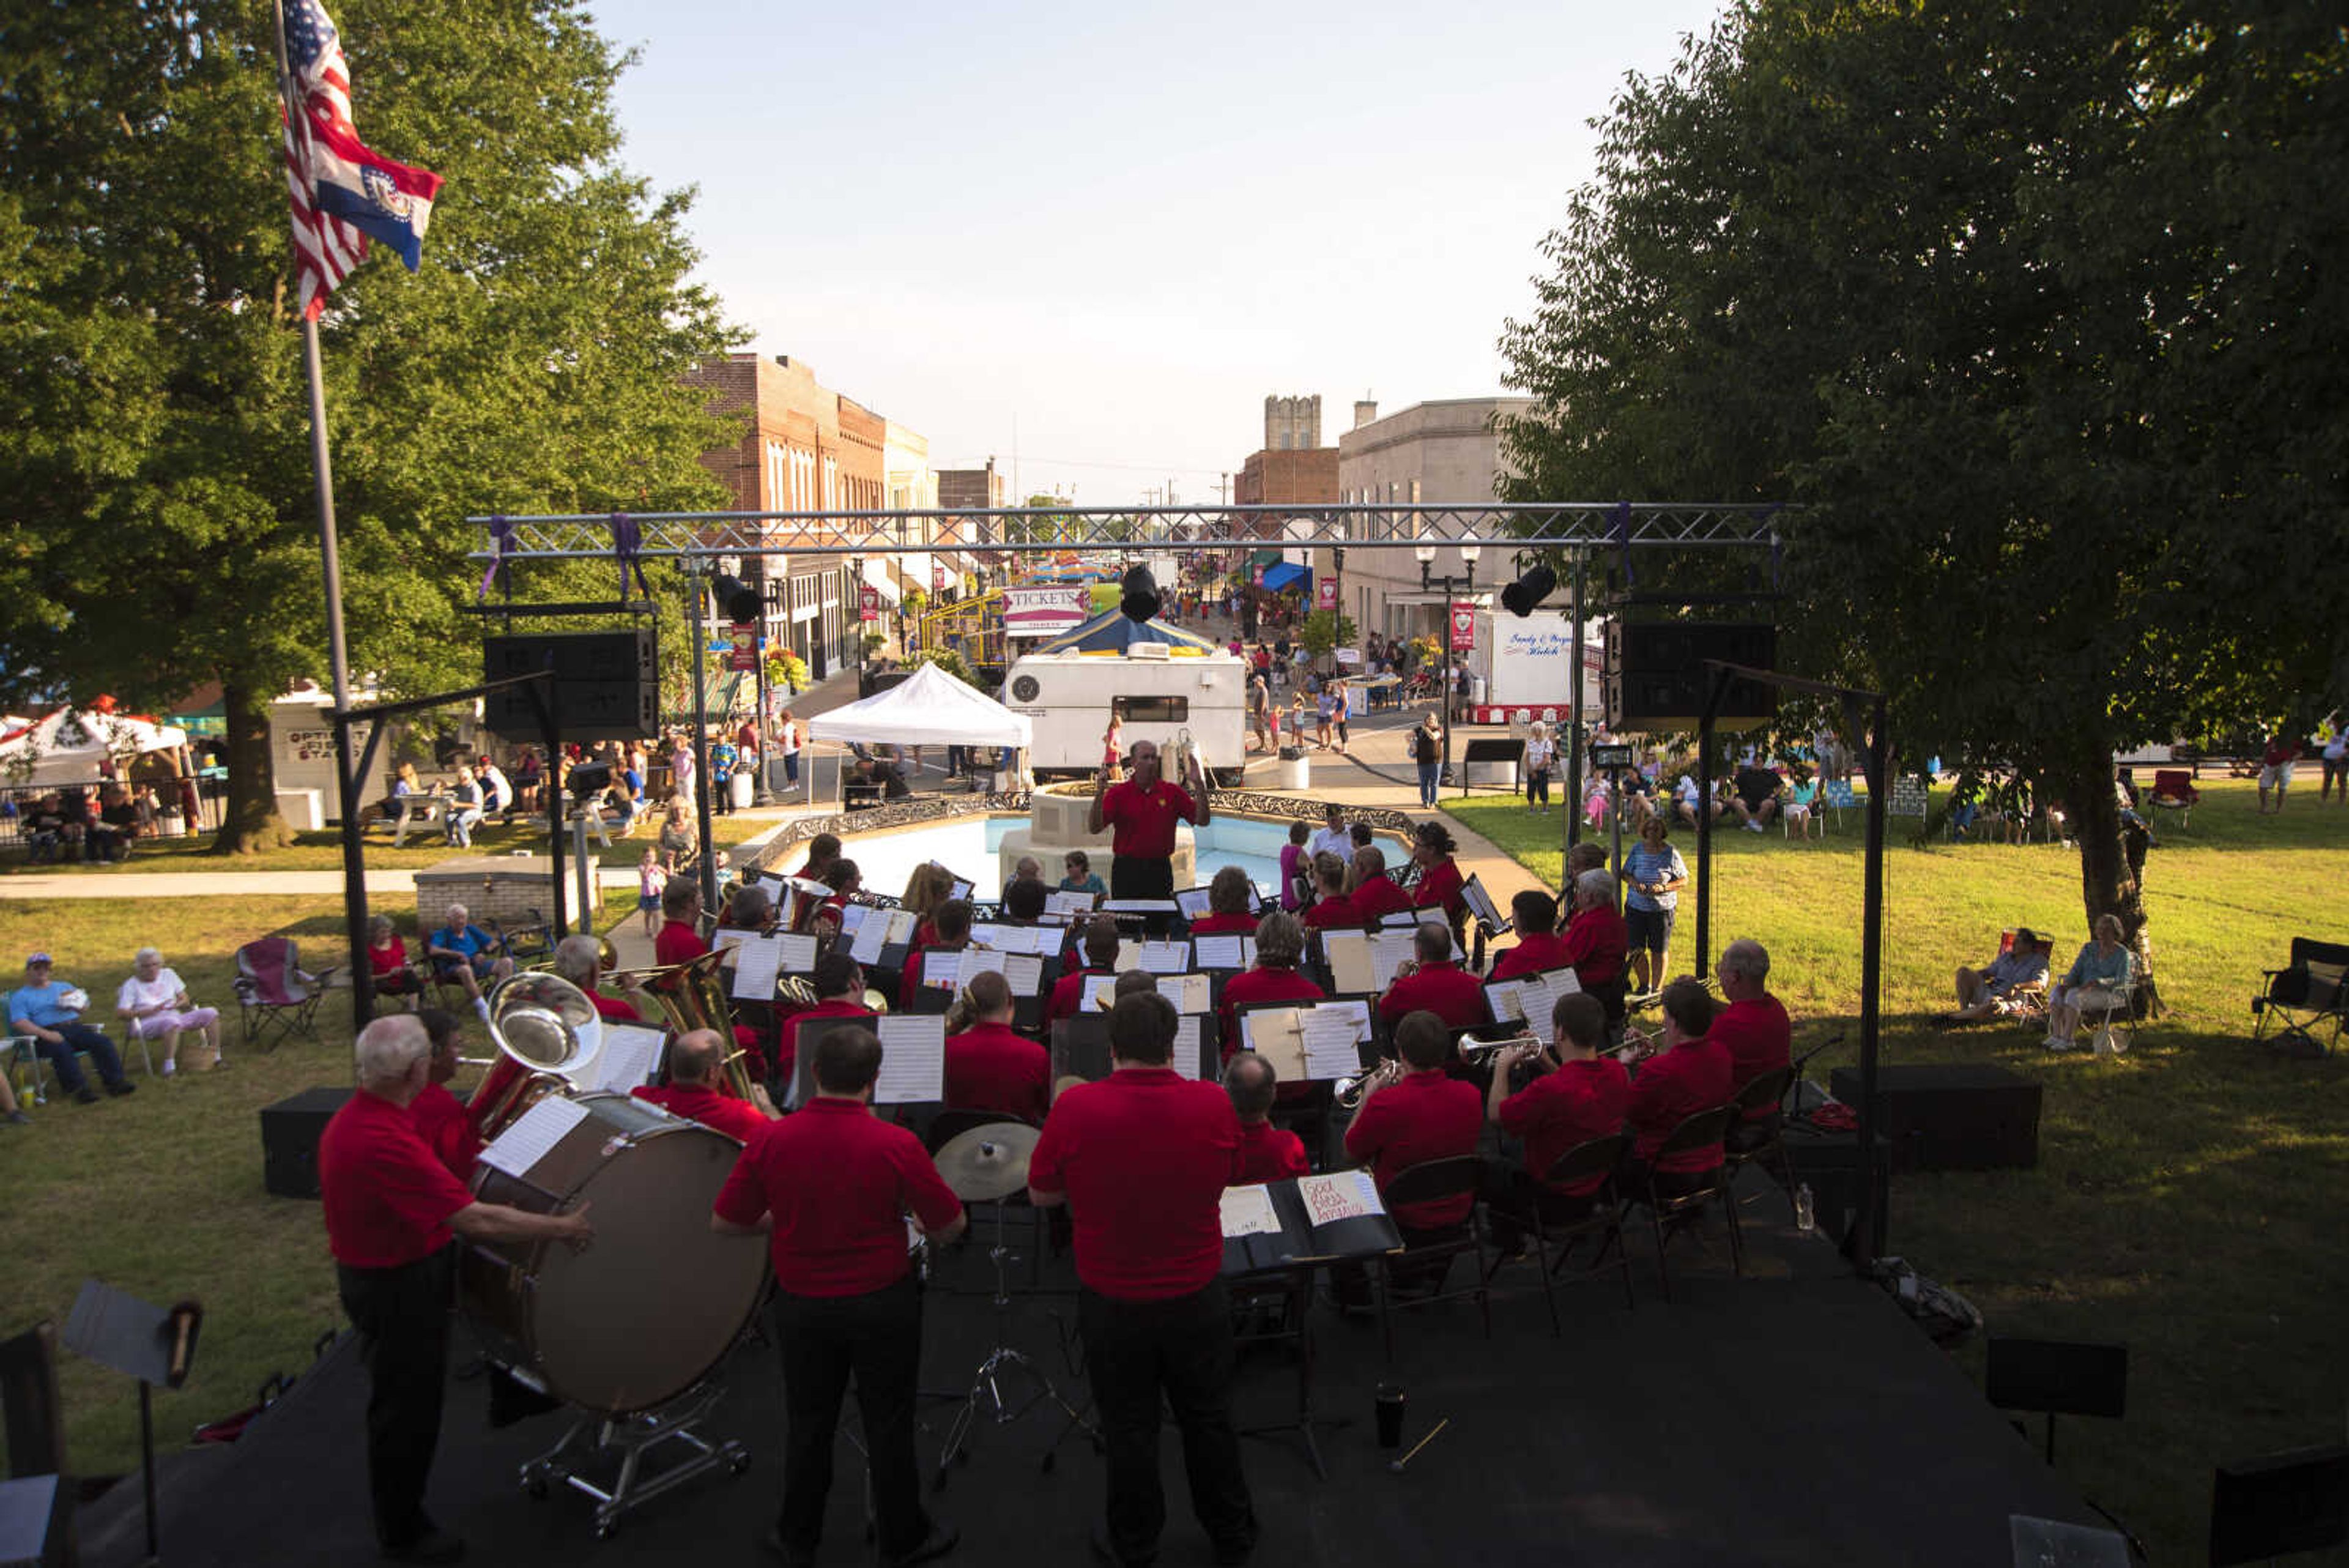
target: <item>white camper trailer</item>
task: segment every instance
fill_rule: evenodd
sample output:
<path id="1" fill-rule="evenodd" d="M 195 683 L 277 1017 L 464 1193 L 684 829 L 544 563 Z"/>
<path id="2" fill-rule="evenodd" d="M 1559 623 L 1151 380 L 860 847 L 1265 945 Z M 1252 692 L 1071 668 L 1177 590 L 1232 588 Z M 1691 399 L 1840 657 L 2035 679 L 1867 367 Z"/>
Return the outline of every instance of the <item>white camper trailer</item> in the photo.
<path id="1" fill-rule="evenodd" d="M 1120 652 L 1057 652 L 1025 656 L 1010 665 L 999 698 L 1006 705 L 1034 721 L 1031 768 L 1039 774 L 1096 772 L 1102 763 L 1103 739 L 1112 709 L 1124 720 L 1124 744 L 1148 738 L 1164 748 L 1186 731 L 1205 767 L 1218 771 L 1222 781 L 1237 783 L 1246 760 L 1246 666 L 1234 654 L 1139 642 Z"/>

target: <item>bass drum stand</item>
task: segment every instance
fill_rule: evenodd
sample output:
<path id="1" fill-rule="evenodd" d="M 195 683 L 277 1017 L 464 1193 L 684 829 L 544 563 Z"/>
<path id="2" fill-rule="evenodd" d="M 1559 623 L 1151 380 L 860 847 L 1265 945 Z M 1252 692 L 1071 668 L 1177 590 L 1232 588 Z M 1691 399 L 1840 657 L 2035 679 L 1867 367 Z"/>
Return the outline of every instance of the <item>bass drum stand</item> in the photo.
<path id="1" fill-rule="evenodd" d="M 935 1473 L 933 1490 L 944 1490 L 954 1461 L 968 1458 L 965 1450 L 984 1398 L 993 1405 L 993 1423 L 1007 1426 L 1047 1400 L 1066 1415 L 1068 1423 L 1043 1458 L 1042 1468 L 1050 1469 L 1059 1443 L 1073 1430 L 1083 1429 L 1099 1451 L 1103 1442 L 1098 1428 L 1061 1394 L 1050 1377 L 1030 1357 L 1008 1343 L 1007 1316 L 1010 1302 L 1005 1266 L 1009 1254 L 1003 1243 L 1004 1206 L 998 1202 L 993 1222 L 994 1237 L 988 1254 L 994 1272 L 994 1345 L 975 1373 L 973 1381 L 952 1421 Z M 1027 1398 L 1015 1406 L 1006 1399 L 1003 1387 L 1006 1375 L 1014 1369 L 1025 1375 L 1036 1386 Z"/>
<path id="2" fill-rule="evenodd" d="M 520 1485 L 533 1499 L 544 1499 L 552 1485 L 563 1485 L 595 1501 L 594 1529 L 597 1540 L 607 1540 L 616 1532 L 626 1515 L 673 1489 L 721 1467 L 731 1476 L 742 1475 L 752 1462 L 749 1450 L 737 1439 L 711 1442 L 695 1430 L 724 1396 L 721 1384 L 708 1380 L 651 1409 L 621 1416 L 581 1414 L 556 1445 L 520 1467 Z M 603 1471 L 615 1453 L 618 1456 L 617 1475 L 608 1491 L 581 1472 L 590 1466 Z M 647 1473 L 646 1456 L 664 1445 L 676 1445 L 684 1455 Z"/>

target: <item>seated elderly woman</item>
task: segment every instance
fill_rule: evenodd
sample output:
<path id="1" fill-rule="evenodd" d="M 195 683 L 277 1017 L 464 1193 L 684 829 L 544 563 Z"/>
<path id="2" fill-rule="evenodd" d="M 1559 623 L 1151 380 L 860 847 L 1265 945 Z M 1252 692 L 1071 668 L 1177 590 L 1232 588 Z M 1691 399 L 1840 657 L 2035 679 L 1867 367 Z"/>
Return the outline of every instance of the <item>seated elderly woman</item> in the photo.
<path id="1" fill-rule="evenodd" d="M 2064 978 L 2054 986 L 2050 995 L 2050 1029 L 2044 1044 L 2053 1050 L 2074 1050 L 2077 1028 L 2085 1013 L 2109 1014 L 2130 1005 L 2132 955 L 2125 943 L 2122 925 L 2116 915 L 2099 915 L 2092 928 L 2094 940 L 2083 947 Z"/>
<path id="2" fill-rule="evenodd" d="M 205 1045 L 201 1065 L 220 1062 L 221 1032 L 217 1009 L 194 1006 L 181 977 L 164 964 L 159 950 L 145 946 L 134 955 L 134 974 L 123 981 L 118 995 L 117 1010 L 133 1039 L 163 1041 L 162 1076 L 176 1074 L 179 1039 L 182 1032 L 201 1032 Z"/>

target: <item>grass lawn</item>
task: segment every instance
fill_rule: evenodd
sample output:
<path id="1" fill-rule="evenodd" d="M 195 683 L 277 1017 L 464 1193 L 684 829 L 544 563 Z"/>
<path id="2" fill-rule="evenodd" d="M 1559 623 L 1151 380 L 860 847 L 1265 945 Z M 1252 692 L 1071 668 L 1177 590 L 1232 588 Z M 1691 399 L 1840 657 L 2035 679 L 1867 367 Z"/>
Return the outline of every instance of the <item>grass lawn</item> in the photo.
<path id="1" fill-rule="evenodd" d="M 2128 1417 L 2117 1422 L 2067 1417 L 2057 1454 L 2063 1473 L 2138 1530 L 2161 1562 L 2202 1555 L 2212 1467 L 2283 1449 L 2339 1441 L 2349 1376 L 2333 1310 L 2349 1286 L 2349 1260 L 2332 1243 L 2349 1165 L 2349 1056 L 2289 1062 L 2250 1044 L 2249 1001 L 2295 936 L 2349 937 L 2325 900 L 2349 873 L 2349 809 L 2317 805 L 2313 789 L 2294 791 L 2287 813 L 2257 816 L 2250 782 L 2205 777 L 2189 831 L 2165 814 L 2146 867 L 2147 908 L 2166 1016 L 2147 1025 L 2126 1057 L 2050 1056 L 2015 1026 L 1938 1032 L 1930 1019 L 1951 1005 L 1954 968 L 1992 957 L 2002 927 L 2022 923 L 2055 935 L 2059 970 L 2085 939 L 2077 852 L 2041 846 L 1909 845 L 1897 827 L 1886 861 L 1885 1063 L 1996 1062 L 2044 1084 L 2039 1166 L 2029 1172 L 1913 1174 L 1894 1180 L 1890 1248 L 1975 1301 L 1992 1333 L 2129 1345 Z M 1733 831 L 1715 835 L 1714 943 L 1750 934 L 1772 951 L 1772 985 L 1795 1014 L 1798 1048 L 1857 1018 L 1860 956 L 1861 821 L 1848 813 L 1843 831 L 1808 845 Z M 1560 822 L 1497 796 L 1444 807 L 1556 884 Z M 1683 896 L 1674 969 L 1688 969 L 1693 910 Z M 1813 1064 L 1814 1076 L 1857 1054 L 1856 1027 L 1846 1044 Z M 1693 834 L 1672 838 L 1693 868 Z M 1979 1376 L 1978 1343 L 1961 1359 Z"/>
<path id="2" fill-rule="evenodd" d="M 79 863 L 28 865 L 17 853 L 0 865 L 0 876 L 62 874 L 103 877 L 123 873 L 340 871 L 343 864 L 339 829 L 298 833 L 293 846 L 247 857 L 213 855 L 211 835 L 144 842 L 123 867 Z M 438 834 L 412 836 L 406 845 L 395 850 L 387 834 L 370 834 L 365 842 L 364 861 L 369 868 L 424 869 L 458 853 L 501 853 L 527 848 L 543 848 L 546 841 L 542 818 L 506 824 L 488 823 L 474 832 L 472 851 L 454 851 Z M 632 839 L 615 836 L 609 848 L 590 840 L 589 851 L 602 866 L 633 867 L 656 836 L 657 823 L 645 821 Z M 776 825 L 778 818 L 739 815 L 712 816 L 711 836 L 719 846 L 736 845 Z"/>

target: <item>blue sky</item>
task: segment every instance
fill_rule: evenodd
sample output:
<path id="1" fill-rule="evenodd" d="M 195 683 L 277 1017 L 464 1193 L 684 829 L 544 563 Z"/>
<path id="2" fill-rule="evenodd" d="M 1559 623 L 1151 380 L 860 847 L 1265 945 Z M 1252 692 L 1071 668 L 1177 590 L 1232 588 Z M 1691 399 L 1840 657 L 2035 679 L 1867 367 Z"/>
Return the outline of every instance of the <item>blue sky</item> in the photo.
<path id="1" fill-rule="evenodd" d="M 1214 501 L 1216 480 L 1259 446 L 1266 394 L 1322 394 L 1325 440 L 1333 442 L 1366 393 L 1389 412 L 1420 400 L 1498 392 L 1504 318 L 1528 308 L 1539 241 L 1590 171 L 1591 129 L 1627 71 L 1662 71 L 1718 8 L 1701 0 L 1470 5 L 804 6 L 703 0 L 608 0 L 592 8 L 605 34 L 641 54 L 618 91 L 626 163 L 663 187 L 699 186 L 691 228 L 706 256 L 700 272 L 761 351 L 803 358 L 829 386 L 928 436 L 938 466 L 1017 462 L 1020 487 L 1112 505 L 1172 482 L 1183 501 Z"/>

